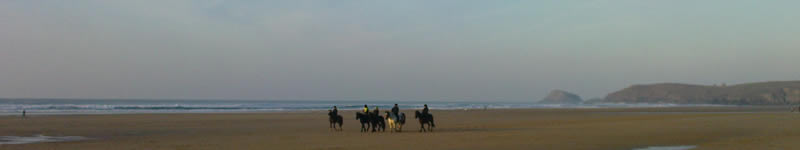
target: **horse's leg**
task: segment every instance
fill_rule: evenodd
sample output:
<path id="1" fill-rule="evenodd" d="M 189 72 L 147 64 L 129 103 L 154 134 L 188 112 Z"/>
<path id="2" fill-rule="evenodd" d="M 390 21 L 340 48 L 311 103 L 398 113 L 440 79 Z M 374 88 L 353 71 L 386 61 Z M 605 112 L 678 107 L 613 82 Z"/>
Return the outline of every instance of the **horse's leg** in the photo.
<path id="1" fill-rule="evenodd" d="M 376 132 L 377 124 L 378 123 L 372 123 L 371 125 L 372 129 L 371 132 Z"/>
<path id="2" fill-rule="evenodd" d="M 389 123 L 390 132 L 393 132 L 394 127 L 393 126 L 393 121 L 390 120 L 388 123 Z"/>
<path id="3" fill-rule="evenodd" d="M 339 131 L 342 131 L 343 129 L 342 125 L 343 121 L 344 120 L 340 120 L 338 121 L 339 127 Z"/>

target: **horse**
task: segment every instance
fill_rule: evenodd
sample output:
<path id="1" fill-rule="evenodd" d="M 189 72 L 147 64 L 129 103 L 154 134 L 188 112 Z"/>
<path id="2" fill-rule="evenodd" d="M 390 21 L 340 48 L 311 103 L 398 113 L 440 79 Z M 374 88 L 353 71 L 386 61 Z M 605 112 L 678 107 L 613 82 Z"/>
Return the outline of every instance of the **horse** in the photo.
<path id="1" fill-rule="evenodd" d="M 381 131 L 381 132 L 385 131 L 386 125 L 384 119 L 384 117 L 380 116 L 379 113 L 370 113 L 369 116 L 371 117 L 370 119 L 372 127 L 372 132 Z"/>
<path id="2" fill-rule="evenodd" d="M 387 111 L 386 112 L 386 119 L 388 123 L 389 127 L 390 130 L 393 131 L 402 132 L 402 126 L 404 125 L 405 121 L 405 114 L 403 113 L 398 114 L 400 115 L 396 115 Z"/>
<path id="3" fill-rule="evenodd" d="M 419 120 L 420 124 L 420 132 L 426 131 L 425 130 L 425 126 L 427 123 L 428 127 L 428 131 L 430 131 L 432 132 L 434 127 L 435 127 L 433 115 L 429 114 L 423 114 L 419 112 L 421 111 L 415 111 L 415 118 Z"/>
<path id="4" fill-rule="evenodd" d="M 343 130 L 342 126 L 343 122 L 343 118 L 342 116 L 337 114 L 335 116 L 331 110 L 329 110 L 328 117 L 329 115 L 330 128 L 337 131 L 341 131 Z M 336 125 L 338 122 L 339 127 L 337 130 Z"/>
<path id="5" fill-rule="evenodd" d="M 367 114 L 359 112 L 356 112 L 356 119 L 360 121 L 361 125 L 361 129 L 360 132 L 364 132 L 368 131 L 371 124 L 371 117 Z"/>

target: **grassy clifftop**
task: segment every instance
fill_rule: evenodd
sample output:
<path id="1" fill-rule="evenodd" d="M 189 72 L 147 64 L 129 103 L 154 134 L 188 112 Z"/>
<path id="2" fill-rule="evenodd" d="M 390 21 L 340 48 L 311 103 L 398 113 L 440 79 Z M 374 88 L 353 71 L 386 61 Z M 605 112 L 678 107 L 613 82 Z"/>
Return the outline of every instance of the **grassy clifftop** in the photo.
<path id="1" fill-rule="evenodd" d="M 729 86 L 712 86 L 672 83 L 667 83 L 643 85 L 634 85 L 616 92 L 607 95 L 603 102 L 622 103 L 663 103 L 686 104 L 727 104 L 750 105 L 771 105 L 800 104 L 800 81 L 775 81 L 771 82 L 748 83 Z"/>

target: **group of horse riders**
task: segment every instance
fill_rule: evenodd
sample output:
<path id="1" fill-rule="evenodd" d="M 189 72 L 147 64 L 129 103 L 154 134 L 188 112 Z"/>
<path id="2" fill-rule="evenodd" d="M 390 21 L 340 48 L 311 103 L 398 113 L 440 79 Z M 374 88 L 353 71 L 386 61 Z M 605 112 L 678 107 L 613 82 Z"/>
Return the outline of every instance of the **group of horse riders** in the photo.
<path id="1" fill-rule="evenodd" d="M 361 121 L 362 125 L 362 131 L 366 130 L 364 125 L 365 123 L 373 125 L 373 133 L 376 127 L 376 123 L 382 126 L 385 128 L 383 121 L 383 117 L 380 116 L 380 112 L 378 107 L 376 106 L 374 110 L 370 112 L 369 108 L 365 103 L 362 112 L 357 112 L 356 119 Z M 394 129 L 393 123 L 398 123 L 399 128 L 396 130 L 400 131 L 402 130 L 402 126 L 405 122 L 405 114 L 401 113 L 399 109 L 398 104 L 394 104 L 394 105 L 390 112 L 387 112 L 386 119 L 390 119 L 390 128 Z M 415 111 L 415 116 L 420 122 L 422 126 L 426 124 L 429 126 L 427 130 L 432 131 L 432 127 L 436 127 L 433 123 L 433 116 L 429 113 L 429 109 L 426 103 L 421 111 Z M 343 121 L 340 115 L 338 115 L 338 110 L 337 106 L 333 106 L 333 109 L 329 111 L 330 120 L 331 124 L 331 128 L 336 129 L 337 122 L 341 127 Z M 425 131 L 425 127 L 421 126 L 421 131 Z M 371 124 L 370 121 L 374 121 Z M 341 131 L 341 128 L 337 129 Z M 376 119 L 369 119 L 374 118 Z"/>
<path id="2" fill-rule="evenodd" d="M 391 109 L 391 113 L 395 115 L 395 116 L 399 116 L 399 109 L 398 104 L 394 104 L 393 108 Z M 424 108 L 422 110 L 422 114 L 424 115 L 428 115 L 429 113 L 429 109 L 427 105 L 428 104 L 424 104 Z M 334 116 L 338 115 L 338 110 L 337 106 L 333 106 L 333 108 L 331 112 Z M 368 106 L 365 104 L 363 108 L 363 113 L 368 114 L 370 113 L 369 110 Z M 375 106 L 375 108 L 372 113 L 375 114 L 380 114 L 378 106 Z"/>

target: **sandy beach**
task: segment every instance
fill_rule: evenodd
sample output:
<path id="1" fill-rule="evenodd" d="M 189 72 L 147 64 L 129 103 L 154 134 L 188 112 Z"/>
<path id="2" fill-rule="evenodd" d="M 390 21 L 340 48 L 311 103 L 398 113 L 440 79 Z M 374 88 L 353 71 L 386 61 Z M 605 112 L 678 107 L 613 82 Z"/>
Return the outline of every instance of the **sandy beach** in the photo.
<path id="1" fill-rule="evenodd" d="M 418 121 L 409 119 L 402 133 L 383 132 L 375 133 L 361 133 L 353 111 L 341 111 L 344 118 L 344 132 L 332 132 L 328 127 L 326 112 L 316 111 L 276 113 L 160 114 L 71 115 L 29 116 L 26 120 L 17 116 L 0 116 L 0 136 L 83 136 L 91 139 L 79 141 L 0 145 L 0 149 L 8 150 L 67 149 L 114 149 L 123 150 L 146 149 L 359 149 L 593 149 L 632 149 L 653 146 L 694 146 L 698 149 L 791 149 L 800 146 L 796 141 L 800 140 L 800 114 L 789 112 L 787 107 L 686 107 L 681 108 L 609 108 L 559 109 L 508 109 L 486 110 L 435 110 L 437 128 L 431 133 L 420 133 Z M 413 110 L 403 110 L 407 114 L 413 114 Z"/>

